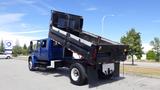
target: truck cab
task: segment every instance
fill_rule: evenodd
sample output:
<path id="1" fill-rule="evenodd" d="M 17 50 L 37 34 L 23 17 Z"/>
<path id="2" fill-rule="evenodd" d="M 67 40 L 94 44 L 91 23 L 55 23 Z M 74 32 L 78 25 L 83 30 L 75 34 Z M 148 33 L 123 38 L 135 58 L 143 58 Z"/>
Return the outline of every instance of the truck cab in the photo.
<path id="1" fill-rule="evenodd" d="M 72 52 L 63 47 L 61 47 L 63 46 L 57 43 L 57 42 L 50 38 L 44 38 L 46 39 L 35 40 L 31 41 L 30 44 L 30 48 L 29 53 L 30 51 L 29 62 L 28 60 L 29 64 L 29 70 L 33 71 L 34 69 L 35 71 L 36 67 L 41 67 L 46 68 L 47 66 L 51 66 L 51 64 L 54 64 L 54 66 L 59 62 L 59 66 L 60 64 L 60 62 L 67 59 L 67 60 L 71 60 L 73 59 L 73 55 L 72 57 L 73 53 Z M 53 61 L 54 63 L 51 62 Z M 55 68 L 56 68 L 56 67 L 52 67 Z"/>
<path id="2" fill-rule="evenodd" d="M 63 57 L 63 50 L 62 46 L 57 43 L 50 38 L 45 38 L 47 39 L 35 40 L 30 42 L 30 47 L 31 47 L 30 51 L 32 55 L 33 55 L 39 60 L 44 60 L 48 61 L 56 59 L 62 59 Z"/>

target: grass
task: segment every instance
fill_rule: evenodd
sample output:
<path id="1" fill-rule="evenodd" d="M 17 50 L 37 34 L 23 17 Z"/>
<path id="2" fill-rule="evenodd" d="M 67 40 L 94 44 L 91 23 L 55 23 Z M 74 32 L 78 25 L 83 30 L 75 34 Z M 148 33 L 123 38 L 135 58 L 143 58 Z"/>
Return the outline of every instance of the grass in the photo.
<path id="1" fill-rule="evenodd" d="M 138 75 L 151 77 L 160 78 L 160 68 L 155 68 L 141 67 L 129 65 L 124 65 L 124 73 L 131 74 L 133 74 Z M 121 64 L 120 70 L 122 74 L 123 72 L 123 66 Z"/>

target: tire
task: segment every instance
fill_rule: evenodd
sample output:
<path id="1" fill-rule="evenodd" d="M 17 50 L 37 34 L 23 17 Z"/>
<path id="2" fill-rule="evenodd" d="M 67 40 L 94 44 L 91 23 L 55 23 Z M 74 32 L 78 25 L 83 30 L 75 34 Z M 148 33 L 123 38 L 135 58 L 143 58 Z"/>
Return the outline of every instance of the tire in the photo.
<path id="1" fill-rule="evenodd" d="M 77 85 L 83 85 L 87 83 L 87 76 L 85 70 L 85 68 L 79 63 L 74 63 L 76 64 L 72 64 L 70 67 L 70 77 L 69 75 L 71 83 Z"/>
<path id="2" fill-rule="evenodd" d="M 30 71 L 35 71 L 34 63 L 32 62 L 32 58 L 29 58 L 28 61 L 28 67 Z"/>
<path id="3" fill-rule="evenodd" d="M 12 57 L 8 56 L 7 55 L 6 59 L 10 59 Z"/>

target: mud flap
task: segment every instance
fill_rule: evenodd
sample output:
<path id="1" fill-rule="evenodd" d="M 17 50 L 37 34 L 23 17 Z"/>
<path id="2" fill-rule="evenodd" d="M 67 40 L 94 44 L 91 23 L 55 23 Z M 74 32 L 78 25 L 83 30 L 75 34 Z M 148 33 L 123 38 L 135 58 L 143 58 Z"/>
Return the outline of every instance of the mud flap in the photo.
<path id="1" fill-rule="evenodd" d="M 118 62 L 113 63 L 116 64 L 114 66 L 115 70 L 113 76 L 116 78 L 120 77 L 120 63 Z"/>
<path id="2" fill-rule="evenodd" d="M 97 85 L 98 78 L 98 74 L 96 69 L 94 67 L 88 66 L 87 68 L 88 82 L 89 86 L 93 87 Z"/>

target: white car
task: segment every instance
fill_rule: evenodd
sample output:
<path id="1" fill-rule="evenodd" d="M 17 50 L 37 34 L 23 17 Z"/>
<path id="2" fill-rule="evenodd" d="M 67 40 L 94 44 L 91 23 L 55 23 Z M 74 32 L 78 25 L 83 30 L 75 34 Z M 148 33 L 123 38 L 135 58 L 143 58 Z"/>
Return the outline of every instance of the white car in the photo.
<path id="1" fill-rule="evenodd" d="M 8 59 L 12 58 L 12 55 L 10 54 L 0 53 L 0 59 L 4 58 L 2 59 Z"/>

